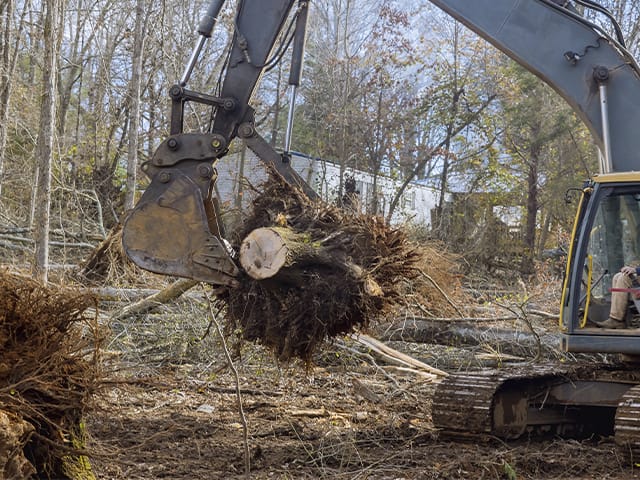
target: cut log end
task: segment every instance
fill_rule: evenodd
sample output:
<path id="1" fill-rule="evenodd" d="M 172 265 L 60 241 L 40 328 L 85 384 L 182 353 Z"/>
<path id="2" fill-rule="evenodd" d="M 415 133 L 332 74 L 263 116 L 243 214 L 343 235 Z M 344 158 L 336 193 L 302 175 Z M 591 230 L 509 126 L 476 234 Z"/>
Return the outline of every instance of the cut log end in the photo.
<path id="1" fill-rule="evenodd" d="M 250 277 L 259 280 L 269 278 L 275 275 L 283 267 L 286 262 L 289 251 L 285 240 L 277 230 L 272 228 L 259 228 L 251 232 L 243 241 L 240 248 L 240 262 L 243 268 Z"/>

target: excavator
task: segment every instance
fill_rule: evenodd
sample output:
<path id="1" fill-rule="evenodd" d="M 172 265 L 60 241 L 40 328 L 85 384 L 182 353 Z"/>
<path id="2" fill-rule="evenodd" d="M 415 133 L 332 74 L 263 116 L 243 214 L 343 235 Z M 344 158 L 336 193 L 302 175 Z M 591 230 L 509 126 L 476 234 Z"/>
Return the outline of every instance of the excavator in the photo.
<path id="1" fill-rule="evenodd" d="M 561 348 L 567 352 L 603 354 L 601 363 L 526 364 L 508 368 L 450 375 L 436 390 L 432 414 L 435 426 L 448 433 L 487 435 L 511 439 L 531 434 L 588 435 L 595 433 L 615 436 L 616 443 L 633 458 L 640 458 L 640 369 L 632 362 L 640 357 L 640 329 L 636 329 L 640 311 L 630 306 L 624 328 L 610 329 L 597 326 L 609 316 L 612 277 L 623 265 L 640 265 L 640 101 L 640 67 L 627 49 L 621 30 L 610 12 L 592 0 L 429 0 L 435 6 L 462 23 L 548 84 L 569 104 L 588 128 L 599 151 L 600 172 L 580 187 L 580 198 L 568 255 L 559 320 Z M 161 143 L 150 160 L 141 166 L 151 182 L 124 224 L 123 245 L 128 256 L 140 267 L 161 274 L 184 277 L 232 288 L 241 270 L 227 245 L 214 187 L 217 175 L 214 163 L 228 152 L 231 141 L 238 136 L 259 158 L 312 198 L 317 196 L 291 166 L 290 144 L 296 93 L 300 80 L 309 5 L 307 0 L 238 0 L 230 49 L 226 57 L 221 83 L 214 95 L 186 88 L 207 39 L 211 36 L 225 0 L 212 0 L 197 29 L 199 36 L 180 80 L 168 90 L 171 101 L 170 135 Z M 256 131 L 251 97 L 262 74 L 279 62 L 291 46 L 290 103 L 283 153 L 276 152 Z M 190 101 L 211 108 L 211 121 L 206 132 L 184 132 L 185 107 Z M 584 14 L 589 11 L 602 20 L 594 24 Z"/>

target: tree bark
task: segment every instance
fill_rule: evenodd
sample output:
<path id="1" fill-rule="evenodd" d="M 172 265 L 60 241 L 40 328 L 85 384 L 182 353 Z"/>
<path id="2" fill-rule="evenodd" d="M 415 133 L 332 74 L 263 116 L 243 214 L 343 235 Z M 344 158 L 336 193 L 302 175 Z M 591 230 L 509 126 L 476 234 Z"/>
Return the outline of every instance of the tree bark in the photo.
<path id="1" fill-rule="evenodd" d="M 239 258 L 241 265 L 248 275 L 257 280 L 277 277 L 301 286 L 305 281 L 304 267 L 311 266 L 325 266 L 344 272 L 362 283 L 365 293 L 371 296 L 382 296 L 383 292 L 380 286 L 364 269 L 350 261 L 341 249 L 331 249 L 324 246 L 322 241 L 312 241 L 306 233 L 297 233 L 287 227 L 263 227 L 252 231 L 243 241 L 240 248 Z"/>
<path id="2" fill-rule="evenodd" d="M 13 26 L 12 17 L 14 13 L 15 5 L 15 0 L 9 0 L 4 3 L 4 9 L 0 9 L 0 15 L 5 14 L 5 20 L 0 19 L 0 35 L 2 40 L 0 43 L 0 196 L 1 196 L 4 177 L 4 172 L 6 153 L 5 153 L 8 135 L 9 121 L 9 114 L 14 73 L 16 69 L 18 54 L 20 50 L 21 39 L 28 8 L 27 2 L 23 6 L 18 26 Z"/>
<path id="3" fill-rule="evenodd" d="M 528 169 L 527 176 L 526 223 L 525 222 L 524 240 L 525 251 L 523 256 L 520 270 L 522 274 L 529 275 L 535 272 L 534 261 L 538 204 L 538 199 L 539 189 L 538 189 L 540 157 L 541 157 L 540 130 L 539 125 L 535 124 L 531 127 L 532 135 L 532 144 L 530 148 L 527 165 Z"/>
<path id="4" fill-rule="evenodd" d="M 271 131 L 270 145 L 275 149 L 277 145 L 278 134 L 279 128 L 279 119 L 281 107 L 280 106 L 280 93 L 281 85 L 282 69 L 282 65 L 280 62 L 278 65 L 278 71 L 277 78 L 275 99 L 273 107 L 273 121 Z M 290 104 L 289 108 L 294 108 Z"/>
<path id="5" fill-rule="evenodd" d="M 129 114 L 129 129 L 126 184 L 125 199 L 124 204 L 125 210 L 132 209 L 135 202 L 136 183 L 137 179 L 138 151 L 139 138 L 138 133 L 140 122 L 139 118 L 140 114 L 140 102 L 142 67 L 142 56 L 146 26 L 145 15 L 145 0 L 137 0 L 136 5 L 134 40 L 134 46 L 132 54 L 132 75 L 129 88 L 130 105 Z"/>
<path id="6" fill-rule="evenodd" d="M 34 233 L 36 245 L 34 263 L 34 275 L 42 282 L 47 283 L 47 277 L 49 249 L 49 223 L 51 199 L 51 189 L 53 144 L 56 118 L 57 68 L 58 55 L 61 38 L 60 33 L 61 4 L 59 0 L 45 0 L 44 5 L 45 10 L 44 25 L 44 50 L 42 88 L 42 98 L 39 131 L 36 152 L 39 173 L 37 187 Z"/>

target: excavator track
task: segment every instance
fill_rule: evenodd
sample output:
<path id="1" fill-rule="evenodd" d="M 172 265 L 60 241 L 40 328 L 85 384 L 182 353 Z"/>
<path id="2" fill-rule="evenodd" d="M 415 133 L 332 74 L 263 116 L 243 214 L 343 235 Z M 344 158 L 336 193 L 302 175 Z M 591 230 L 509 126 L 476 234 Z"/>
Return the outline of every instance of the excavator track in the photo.
<path id="1" fill-rule="evenodd" d="M 622 397 L 616 411 L 615 420 L 615 441 L 624 457 L 632 463 L 636 463 L 640 462 L 640 385 L 636 385 L 629 389 Z"/>
<path id="2" fill-rule="evenodd" d="M 499 386 L 507 380 L 510 376 L 493 372 L 475 372 L 477 373 L 451 375 L 438 385 L 432 407 L 432 418 L 435 427 L 442 429 L 441 433 L 454 435 L 463 433 L 492 434 L 492 406 L 494 394 Z"/>
<path id="3" fill-rule="evenodd" d="M 497 437 L 514 440 L 524 434 L 535 436 L 547 433 L 556 435 L 583 438 L 594 435 L 613 436 L 625 463 L 640 464 L 640 373 L 636 365 L 624 364 L 596 367 L 592 364 L 522 366 L 511 369 L 492 370 L 455 374 L 448 377 L 437 386 L 432 407 L 432 419 L 441 436 L 459 438 Z"/>
<path id="4" fill-rule="evenodd" d="M 488 370 L 450 375 L 438 385 L 432 406 L 432 417 L 435 428 L 440 429 L 440 435 L 456 437 L 474 435 L 487 435 L 505 438 L 517 438 L 529 429 L 545 430 L 548 426 L 532 406 L 544 402 L 545 392 L 553 385 L 559 382 L 566 382 L 571 369 L 548 365 L 528 365 L 512 370 Z M 549 420 L 549 425 L 560 422 L 559 418 L 551 416 Z"/>

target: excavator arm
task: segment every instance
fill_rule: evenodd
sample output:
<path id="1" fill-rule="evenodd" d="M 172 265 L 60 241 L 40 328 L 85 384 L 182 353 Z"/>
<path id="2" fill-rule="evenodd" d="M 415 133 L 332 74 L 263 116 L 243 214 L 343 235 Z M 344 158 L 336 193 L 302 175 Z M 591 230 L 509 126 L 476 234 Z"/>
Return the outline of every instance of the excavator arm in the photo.
<path id="1" fill-rule="evenodd" d="M 157 273 L 185 277 L 220 285 L 233 285 L 239 271 L 223 238 L 224 232 L 214 191 L 216 177 L 215 162 L 228 152 L 231 141 L 240 136 L 260 159 L 274 167 L 287 181 L 298 186 L 311 198 L 316 194 L 291 167 L 287 153 L 280 155 L 256 132 L 254 125 L 254 111 L 249 104 L 255 88 L 264 71 L 279 61 L 289 44 L 293 43 L 292 71 L 289 82 L 294 90 L 299 81 L 308 6 L 307 0 L 239 0 L 231 43 L 219 96 L 215 96 L 189 90 L 187 85 L 205 42 L 211 35 L 225 0 L 212 0 L 198 28 L 199 38 L 181 80 L 168 91 L 172 100 L 170 136 L 161 143 L 150 161 L 142 165 L 142 169 L 151 181 L 138 203 L 125 220 L 123 230 L 123 244 L 126 254 L 140 267 Z M 210 106 L 213 110 L 211 126 L 207 132 L 184 132 L 184 111 L 188 101 Z"/>
<path id="2" fill-rule="evenodd" d="M 212 0 L 198 28 L 199 40 L 179 82 L 169 90 L 172 103 L 170 134 L 142 169 L 152 181 L 124 224 L 123 242 L 126 253 L 139 266 L 158 273 L 187 277 L 216 284 L 233 285 L 238 270 L 223 240 L 224 233 L 213 190 L 216 179 L 215 161 L 226 154 L 233 139 L 240 136 L 263 162 L 273 166 L 287 181 L 298 186 L 308 195 L 314 197 L 315 193 L 291 167 L 288 156 L 293 108 L 289 111 L 284 154 L 279 154 L 256 132 L 250 100 L 261 75 L 281 58 L 289 45 L 293 43 L 292 70 L 289 81 L 292 88 L 291 104 L 295 104 L 295 89 L 299 82 L 308 6 L 308 0 L 239 0 L 234 21 L 234 30 L 221 86 L 216 96 L 188 90 L 187 85 L 205 41 L 211 34 L 225 0 Z M 574 4 L 608 13 L 591 0 L 429 0 L 435 5 L 464 24 L 545 81 L 567 101 L 587 125 L 602 153 L 601 172 L 637 171 L 639 166 L 640 136 L 635 132 L 640 122 L 640 69 L 626 49 L 616 24 L 616 38 L 578 14 Z M 188 101 L 208 105 L 213 109 L 211 126 L 207 132 L 187 133 L 183 131 L 184 109 Z"/>

